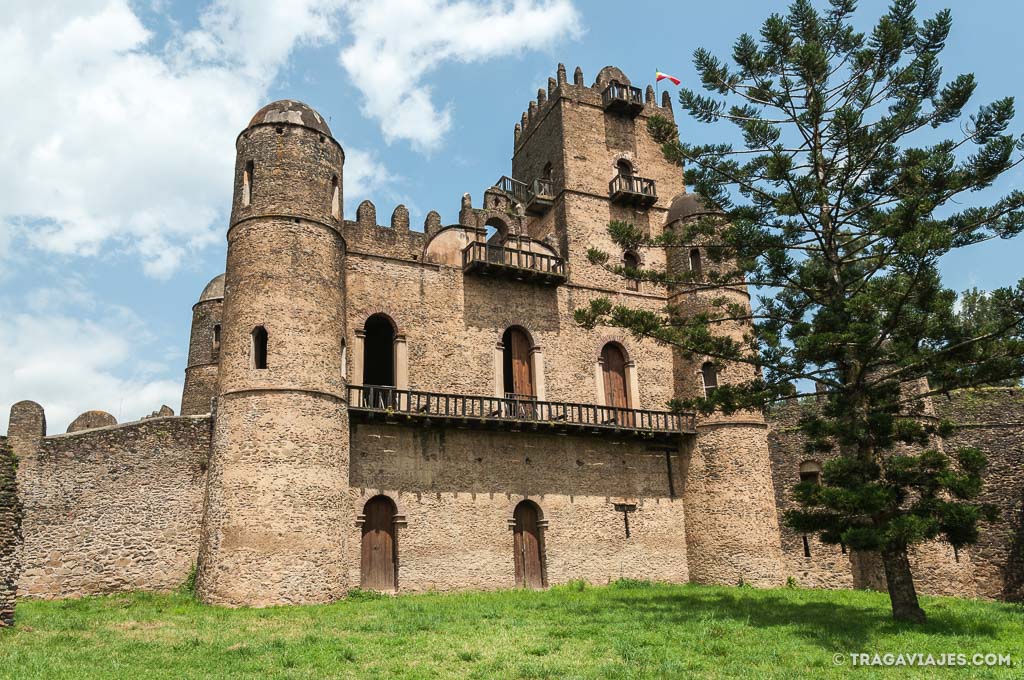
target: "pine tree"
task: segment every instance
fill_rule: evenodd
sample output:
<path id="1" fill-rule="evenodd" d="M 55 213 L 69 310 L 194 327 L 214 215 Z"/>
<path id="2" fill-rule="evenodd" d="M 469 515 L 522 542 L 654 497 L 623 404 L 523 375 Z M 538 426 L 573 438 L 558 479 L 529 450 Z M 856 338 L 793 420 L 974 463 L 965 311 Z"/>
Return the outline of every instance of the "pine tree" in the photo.
<path id="1" fill-rule="evenodd" d="M 895 619 L 924 622 L 912 578 L 907 549 L 926 540 L 942 539 L 959 548 L 977 540 L 979 522 L 993 517 L 992 509 L 978 502 L 985 459 L 981 451 L 965 448 L 948 455 L 932 446 L 949 427 L 915 416 L 926 396 L 1024 376 L 1024 282 L 991 293 L 983 324 L 955 314 L 956 294 L 941 284 L 938 262 L 945 253 L 992 239 L 1015 237 L 1024 227 L 1024 193 L 1015 191 L 989 205 L 961 207 L 1020 161 L 1021 140 L 1007 131 L 1014 115 L 1013 98 L 1003 98 L 962 117 L 976 87 L 973 75 L 960 75 L 944 83 L 939 58 L 953 22 L 947 10 L 919 23 L 913 0 L 895 0 L 868 35 L 853 29 L 854 0 L 831 0 L 821 12 L 808 0 L 796 0 L 785 15 L 773 14 L 763 24 L 758 39 L 744 33 L 734 44 L 731 65 L 698 48 L 693 59 L 705 93 L 681 89 L 680 104 L 696 121 L 737 125 L 742 145 L 681 143 L 675 124 L 657 116 L 647 126 L 667 157 L 684 168 L 686 182 L 721 214 L 695 217 L 652 239 L 627 223 L 611 223 L 611 239 L 625 250 L 700 247 L 714 266 L 691 272 L 612 267 L 609 254 L 592 249 L 590 259 L 623 276 L 702 290 L 712 303 L 709 311 L 690 317 L 671 307 L 659 314 L 615 304 L 603 297 L 575 314 L 583 326 L 612 325 L 675 347 L 686 357 L 722 363 L 743 362 L 760 367 L 759 377 L 746 384 L 722 385 L 701 398 L 672 404 L 705 412 L 758 409 L 823 388 L 822 408 L 800 421 L 810 450 L 835 453 L 824 466 L 821 484 L 800 483 L 792 492 L 801 505 L 783 519 L 798 532 L 819 534 L 823 541 L 881 554 Z M 752 313 L 713 291 L 744 281 L 759 292 Z M 714 331 L 738 322 L 748 330 L 740 341 Z"/>

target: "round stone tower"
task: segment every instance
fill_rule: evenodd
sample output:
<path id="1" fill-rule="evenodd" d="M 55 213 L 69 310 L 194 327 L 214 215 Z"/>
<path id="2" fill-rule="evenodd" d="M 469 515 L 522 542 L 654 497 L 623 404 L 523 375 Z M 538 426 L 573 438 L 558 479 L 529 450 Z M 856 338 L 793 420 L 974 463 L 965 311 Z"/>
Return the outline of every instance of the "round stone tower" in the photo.
<path id="1" fill-rule="evenodd" d="M 220 346 L 220 342 L 225 275 L 221 274 L 209 282 L 202 292 L 198 301 L 193 307 L 193 316 L 191 328 L 188 362 L 185 373 L 185 380 L 180 411 L 180 415 L 193 415 L 209 413 L 211 409 L 211 402 L 216 393 Z"/>
<path id="2" fill-rule="evenodd" d="M 347 589 L 345 562 L 345 516 L 349 453 L 348 420 L 342 362 L 345 309 L 341 193 L 344 153 L 320 114 L 302 103 L 285 100 L 261 108 L 238 138 L 232 215 L 229 227 L 217 393 L 205 512 L 197 576 L 197 593 L 204 602 L 248 606 L 326 602 L 340 598 Z"/>
<path id="3" fill-rule="evenodd" d="M 744 582 L 759 586 L 777 586 L 783 579 L 782 554 L 768 448 L 767 426 L 760 412 L 742 412 L 726 416 L 718 413 L 698 418 L 696 439 L 685 451 L 685 519 L 690 579 L 696 583 L 731 585 Z M 690 358 L 677 354 L 674 360 L 674 393 L 680 399 L 694 398 L 717 385 L 747 382 L 754 377 L 754 368 L 748 364 L 722 364 L 706 358 Z M 749 294 L 744 283 L 726 289 L 700 290 L 699 286 L 680 285 L 670 292 L 670 305 L 679 307 L 684 314 L 693 314 L 707 308 L 713 299 L 724 297 L 750 308 Z M 714 217 L 716 213 L 697 195 L 684 193 L 672 200 L 665 229 L 679 228 L 688 221 Z M 666 257 L 670 272 L 697 271 L 697 278 L 719 265 L 708 261 L 699 242 L 687 247 L 669 248 Z M 716 325 L 717 332 L 741 338 L 745 329 L 738 323 Z"/>

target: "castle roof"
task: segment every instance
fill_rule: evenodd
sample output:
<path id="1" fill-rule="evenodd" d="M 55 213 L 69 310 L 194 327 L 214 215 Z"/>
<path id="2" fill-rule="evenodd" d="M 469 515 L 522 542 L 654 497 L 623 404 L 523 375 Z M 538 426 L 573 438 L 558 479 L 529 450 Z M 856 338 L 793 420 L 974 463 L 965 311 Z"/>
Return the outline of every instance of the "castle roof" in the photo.
<path id="1" fill-rule="evenodd" d="M 225 274 L 220 274 L 209 282 L 203 290 L 198 301 L 200 302 L 224 298 L 224 286 Z"/>
<path id="2" fill-rule="evenodd" d="M 678 220 L 700 215 L 717 214 L 722 213 L 703 197 L 696 193 L 691 193 L 683 192 L 674 197 L 668 211 L 666 223 L 670 224 Z"/>
<path id="3" fill-rule="evenodd" d="M 328 135 L 333 136 L 327 123 L 319 113 L 309 106 L 296 100 L 279 100 L 265 106 L 256 113 L 250 121 L 249 126 L 268 123 L 287 123 L 306 126 Z"/>

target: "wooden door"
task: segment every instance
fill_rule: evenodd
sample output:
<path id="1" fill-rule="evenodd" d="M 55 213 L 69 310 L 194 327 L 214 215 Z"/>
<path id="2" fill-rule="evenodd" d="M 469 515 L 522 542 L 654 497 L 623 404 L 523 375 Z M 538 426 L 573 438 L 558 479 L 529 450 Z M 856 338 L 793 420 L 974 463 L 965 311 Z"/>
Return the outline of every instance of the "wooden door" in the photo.
<path id="1" fill-rule="evenodd" d="M 396 564 L 396 546 L 394 524 L 395 509 L 391 500 L 385 497 L 377 497 L 370 500 L 363 509 L 365 518 L 362 529 L 361 564 L 361 588 L 368 590 L 383 591 L 391 591 L 395 590 Z"/>
<path id="2" fill-rule="evenodd" d="M 610 343 L 605 345 L 602 351 L 603 375 L 606 406 L 618 409 L 628 409 L 632 407 L 629 402 L 626 373 L 626 359 L 623 351 L 619 346 Z M 632 426 L 632 414 L 626 411 L 615 410 L 610 415 L 620 424 L 626 426 Z"/>
<path id="3" fill-rule="evenodd" d="M 532 373 L 530 363 L 530 344 L 527 335 L 519 329 L 512 329 L 510 335 L 512 360 L 513 390 L 516 395 L 525 396 L 535 396 L 532 380 Z"/>
<path id="4" fill-rule="evenodd" d="M 523 501 L 517 505 L 514 513 L 515 527 L 514 531 L 515 571 L 516 586 L 535 589 L 544 588 L 543 568 L 539 526 L 539 513 L 536 505 L 528 501 Z"/>

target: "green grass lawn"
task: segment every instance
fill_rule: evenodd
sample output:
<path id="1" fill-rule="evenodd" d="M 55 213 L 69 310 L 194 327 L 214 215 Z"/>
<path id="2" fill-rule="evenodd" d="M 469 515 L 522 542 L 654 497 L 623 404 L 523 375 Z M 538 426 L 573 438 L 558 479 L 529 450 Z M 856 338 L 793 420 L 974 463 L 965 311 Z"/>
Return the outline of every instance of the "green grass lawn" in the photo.
<path id="1" fill-rule="evenodd" d="M 186 677 L 486 677 L 617 678 L 683 676 L 722 677 L 877 677 L 881 676 L 1024 677 L 1024 606 L 943 598 L 923 599 L 931 621 L 920 628 L 893 623 L 885 594 L 859 591 L 767 590 L 621 582 L 604 587 L 563 586 L 540 592 L 514 591 L 386 597 L 355 593 L 347 600 L 333 605 L 234 610 L 204 606 L 185 595 L 134 594 L 49 602 L 26 601 L 18 605 L 18 629 L 0 631 L 0 677 L 95 678 Z M 999 653 L 1012 655 L 1014 668 L 851 669 L 850 653 Z M 842 667 L 833 664 L 835 654 L 845 655 Z"/>

